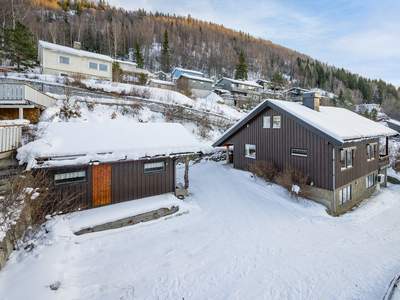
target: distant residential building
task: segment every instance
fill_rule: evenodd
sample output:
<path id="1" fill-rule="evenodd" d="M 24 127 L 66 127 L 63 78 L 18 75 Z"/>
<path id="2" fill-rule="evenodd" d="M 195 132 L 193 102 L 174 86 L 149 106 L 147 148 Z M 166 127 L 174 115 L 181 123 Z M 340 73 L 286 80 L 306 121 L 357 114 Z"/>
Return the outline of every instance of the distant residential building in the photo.
<path id="1" fill-rule="evenodd" d="M 188 87 L 193 93 L 195 97 L 200 98 L 205 98 L 211 94 L 212 92 L 212 87 L 213 81 L 210 79 L 202 77 L 195 76 L 184 74 L 183 74 L 179 76 L 179 77 L 176 81 L 177 86 L 178 86 L 182 84 Z"/>
<path id="2" fill-rule="evenodd" d="M 303 93 L 306 93 L 310 91 L 311 90 L 301 88 L 299 87 L 293 87 L 287 90 L 283 91 L 282 90 L 282 94 L 286 96 L 286 100 L 297 101 L 301 100 L 302 98 Z"/>
<path id="3" fill-rule="evenodd" d="M 145 69 L 138 68 L 136 63 L 128 61 L 118 60 L 114 60 L 114 62 L 118 62 L 120 67 L 125 75 L 130 75 L 134 77 L 137 77 L 141 75 L 139 74 L 143 74 L 147 77 L 145 78 L 156 78 L 156 76 L 152 73 L 149 71 Z"/>
<path id="4" fill-rule="evenodd" d="M 103 78 L 107 80 L 112 80 L 112 65 L 113 59 L 109 56 L 81 50 L 80 43 L 76 42 L 74 44 L 74 48 L 59 45 L 39 40 L 38 45 L 38 58 L 40 65 L 41 74 L 46 74 L 58 76 L 70 76 L 74 74 L 80 74 L 86 78 L 93 79 Z"/>
<path id="5" fill-rule="evenodd" d="M 202 77 L 203 77 L 203 73 L 198 71 L 191 70 L 180 68 L 175 68 L 172 73 L 172 76 L 173 80 L 177 80 L 178 79 L 180 75 L 184 74 L 193 76 Z"/>
<path id="6" fill-rule="evenodd" d="M 159 88 L 169 90 L 175 90 L 175 85 L 173 82 L 167 81 L 151 78 L 148 82 L 147 86 L 148 85 L 150 87 Z"/>
<path id="7" fill-rule="evenodd" d="M 166 73 L 162 71 L 158 71 L 153 74 L 156 76 L 156 79 L 162 80 L 166 81 L 167 79 L 167 73 Z"/>
<path id="8" fill-rule="evenodd" d="M 260 85 L 261 85 L 263 90 L 265 90 L 269 89 L 271 82 L 267 80 L 261 79 L 259 79 L 255 82 Z"/>
<path id="9" fill-rule="evenodd" d="M 244 101 L 250 101 L 254 104 L 258 104 L 261 100 L 261 94 L 262 86 L 252 81 L 237 80 L 229 78 L 225 78 L 220 79 L 215 86 L 215 91 L 220 94 L 225 96 L 226 100 L 229 98 L 231 101 L 231 105 L 237 105 Z M 229 97 L 225 95 L 230 95 Z"/>

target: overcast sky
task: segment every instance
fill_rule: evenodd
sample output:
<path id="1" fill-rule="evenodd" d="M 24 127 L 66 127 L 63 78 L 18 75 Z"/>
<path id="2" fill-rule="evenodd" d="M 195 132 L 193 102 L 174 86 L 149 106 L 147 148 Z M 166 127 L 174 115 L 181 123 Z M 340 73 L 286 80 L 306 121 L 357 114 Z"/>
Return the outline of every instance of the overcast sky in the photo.
<path id="1" fill-rule="evenodd" d="M 228 28 L 249 33 L 256 38 L 261 38 L 308 55 L 315 59 L 346 69 L 372 79 L 382 79 L 399 87 L 400 83 L 400 0 L 304 0 L 300 1 L 292 0 L 239 0 L 235 1 L 219 0 L 193 0 L 189 1 L 177 0 L 172 1 L 160 0 L 107 0 L 111 5 L 129 10 L 136 10 L 143 7 L 146 11 L 167 13 L 186 16 L 189 14 L 194 18 L 223 25 Z"/>

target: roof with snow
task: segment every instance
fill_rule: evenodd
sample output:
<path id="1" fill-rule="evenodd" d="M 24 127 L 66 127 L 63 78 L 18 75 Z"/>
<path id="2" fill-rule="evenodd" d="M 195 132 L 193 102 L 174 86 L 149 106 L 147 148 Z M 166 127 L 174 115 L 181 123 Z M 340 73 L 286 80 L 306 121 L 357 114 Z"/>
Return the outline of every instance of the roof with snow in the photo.
<path id="1" fill-rule="evenodd" d="M 134 160 L 159 156 L 168 156 L 198 152 L 202 151 L 202 146 L 181 124 L 167 123 L 108 122 L 104 123 L 72 122 L 48 123 L 42 121 L 39 130 L 44 132 L 40 138 L 19 148 L 17 158 L 21 164 L 27 163 L 27 170 L 38 166 L 38 158 L 46 160 L 40 167 L 47 167 L 86 164 L 94 162 L 107 162 L 129 160 Z"/>
<path id="2" fill-rule="evenodd" d="M 382 125 L 346 109 L 342 108 L 324 106 L 320 106 L 320 112 L 316 111 L 305 106 L 300 103 L 268 99 L 257 106 L 245 117 L 230 128 L 213 144 L 214 147 L 221 146 L 229 138 L 258 114 L 268 107 L 272 108 L 330 142 L 335 146 L 339 146 L 345 143 L 358 140 L 372 138 L 387 136 L 393 136 L 399 133 Z"/>
<path id="3" fill-rule="evenodd" d="M 213 83 L 213 80 L 203 77 L 195 76 L 186 74 L 182 74 L 177 78 L 179 79 L 181 77 L 191 79 L 193 80 L 206 82 Z"/>
<path id="4" fill-rule="evenodd" d="M 114 59 L 113 61 L 116 62 L 123 64 L 131 65 L 136 66 L 137 66 L 137 63 L 129 61 L 119 60 Z"/>
<path id="5" fill-rule="evenodd" d="M 185 73 L 185 72 L 188 73 L 203 75 L 203 73 L 201 72 L 187 69 L 179 68 L 175 68 L 172 73 L 176 72 L 174 71 L 179 71 Z"/>
<path id="6" fill-rule="evenodd" d="M 163 80 L 155 79 L 151 78 L 150 80 L 149 78 L 149 83 L 150 81 L 157 84 L 161 84 L 174 86 L 176 85 L 172 82 Z"/>
<path id="7" fill-rule="evenodd" d="M 92 52 L 82 50 L 78 50 L 70 47 L 58 45 L 40 40 L 38 42 L 40 46 L 46 49 L 49 49 L 53 51 L 57 51 L 74 55 L 84 57 L 90 57 L 106 61 L 112 62 L 113 60 L 112 58 L 106 55 L 94 53 Z"/>
<path id="8" fill-rule="evenodd" d="M 0 120 L 0 127 L 17 126 L 22 126 L 29 125 L 30 123 L 30 121 L 25 119 L 15 119 L 13 120 Z"/>
<path id="9" fill-rule="evenodd" d="M 224 79 L 229 81 L 233 83 L 242 84 L 249 86 L 257 87 L 258 88 L 262 88 L 262 86 L 253 81 L 241 80 L 237 80 L 229 78 L 223 77 L 222 80 L 221 78 L 217 84 L 221 81 L 224 80 Z"/>

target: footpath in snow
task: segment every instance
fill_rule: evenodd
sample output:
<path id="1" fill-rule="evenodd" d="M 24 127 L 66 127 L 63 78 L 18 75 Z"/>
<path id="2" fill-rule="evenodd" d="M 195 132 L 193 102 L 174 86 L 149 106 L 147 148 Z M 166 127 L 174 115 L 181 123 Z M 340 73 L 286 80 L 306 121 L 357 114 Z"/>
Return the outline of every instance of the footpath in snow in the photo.
<path id="1" fill-rule="evenodd" d="M 188 214 L 117 229 L 75 236 L 72 229 L 79 224 L 81 213 L 55 217 L 46 224 L 52 230 L 29 252 L 22 250 L 13 252 L 8 263 L 0 273 L 0 299 L 197 299 L 382 299 L 390 282 L 400 269 L 400 201 L 400 186 L 393 185 L 376 193 L 354 211 L 336 218 L 327 215 L 323 206 L 310 201 L 290 198 L 281 187 L 256 180 L 247 172 L 231 169 L 221 163 L 203 162 L 190 167 L 190 195 L 184 202 L 190 206 Z M 51 290 L 49 286 L 58 282 L 59 290 Z M 183 177 L 183 168 L 179 167 L 179 177 Z"/>

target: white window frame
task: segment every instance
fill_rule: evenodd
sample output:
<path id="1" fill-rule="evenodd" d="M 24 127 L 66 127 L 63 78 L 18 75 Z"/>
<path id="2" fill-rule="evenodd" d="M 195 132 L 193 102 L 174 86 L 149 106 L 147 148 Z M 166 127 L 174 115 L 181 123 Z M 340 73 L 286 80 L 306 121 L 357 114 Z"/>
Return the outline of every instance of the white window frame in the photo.
<path id="1" fill-rule="evenodd" d="M 366 177 L 366 187 L 367 189 L 373 187 L 375 184 L 375 177 L 374 173 L 371 174 Z"/>
<path id="2" fill-rule="evenodd" d="M 108 72 L 108 66 L 109 65 L 100 63 L 98 64 L 99 68 L 99 72 L 100 71 Z M 102 71 L 101 66 L 105 66 L 105 70 L 103 70 Z"/>
<path id="3" fill-rule="evenodd" d="M 61 64 L 71 65 L 71 58 L 67 56 L 59 55 L 58 56 L 58 63 Z M 61 58 L 66 58 L 68 59 L 68 63 L 63 62 L 62 63 Z"/>
<path id="4" fill-rule="evenodd" d="M 352 188 L 350 184 L 349 186 L 344 187 L 343 189 L 339 190 L 339 205 L 341 205 L 348 201 L 350 201 L 352 198 L 351 192 Z"/>
<path id="5" fill-rule="evenodd" d="M 268 129 L 272 128 L 271 127 L 271 117 L 269 116 L 263 116 L 263 128 Z M 265 125 L 267 125 L 266 123 L 268 122 L 268 126 Z"/>
<path id="6" fill-rule="evenodd" d="M 256 145 L 254 144 L 245 144 L 245 157 L 247 158 L 256 159 Z M 253 152 L 251 151 L 254 150 Z"/>
<path id="7" fill-rule="evenodd" d="M 273 116 L 273 120 L 272 124 L 273 124 L 272 128 L 276 129 L 280 129 L 281 127 L 281 116 Z"/>
<path id="8" fill-rule="evenodd" d="M 166 171 L 166 165 L 165 161 L 154 161 L 150 162 L 144 162 L 143 165 L 143 173 L 145 174 L 149 174 L 162 173 Z"/>

